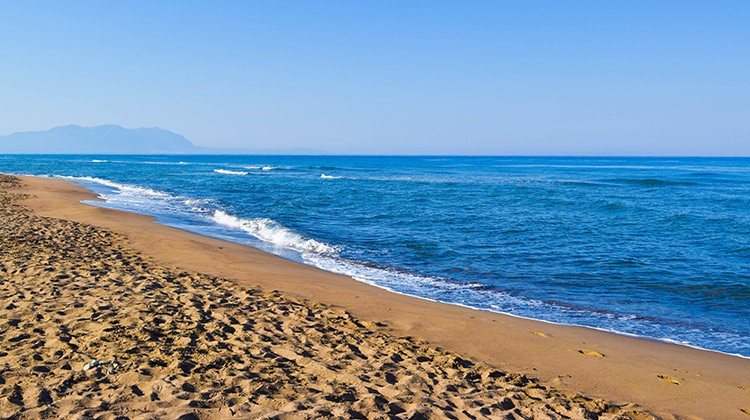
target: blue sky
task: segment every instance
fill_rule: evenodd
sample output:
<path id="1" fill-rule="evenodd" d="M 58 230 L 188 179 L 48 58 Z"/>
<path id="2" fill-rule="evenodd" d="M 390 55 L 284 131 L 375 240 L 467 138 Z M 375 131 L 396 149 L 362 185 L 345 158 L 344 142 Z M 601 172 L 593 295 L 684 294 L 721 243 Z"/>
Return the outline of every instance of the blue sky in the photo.
<path id="1" fill-rule="evenodd" d="M 307 147 L 334 153 L 371 154 L 623 155 L 750 155 L 750 2 L 634 1 L 492 1 L 486 2 L 396 1 L 276 1 L 196 2 L 10 1 L 0 4 L 0 134 L 69 124 L 90 125 L 113 123 L 128 127 L 157 126 L 174 131 L 203 146 L 277 149 Z"/>

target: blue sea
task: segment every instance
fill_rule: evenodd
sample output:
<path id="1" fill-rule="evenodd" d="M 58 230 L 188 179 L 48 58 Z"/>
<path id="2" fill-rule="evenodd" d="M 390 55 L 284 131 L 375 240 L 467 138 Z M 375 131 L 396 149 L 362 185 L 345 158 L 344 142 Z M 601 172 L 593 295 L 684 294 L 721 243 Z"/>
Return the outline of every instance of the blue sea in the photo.
<path id="1" fill-rule="evenodd" d="M 750 357 L 750 158 L 421 157 L 279 156 L 33 156 L 0 156 L 0 172 L 68 178 L 94 191 L 107 201 L 98 205 L 152 215 L 163 224 L 244 244 L 399 293 L 557 323 L 579 325 Z"/>

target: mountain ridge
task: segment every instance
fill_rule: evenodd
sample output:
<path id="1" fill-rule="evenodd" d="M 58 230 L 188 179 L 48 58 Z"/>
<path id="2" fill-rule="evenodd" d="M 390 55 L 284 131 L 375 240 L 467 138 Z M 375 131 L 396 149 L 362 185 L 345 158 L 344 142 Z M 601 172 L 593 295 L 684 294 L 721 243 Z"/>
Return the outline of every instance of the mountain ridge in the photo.
<path id="1" fill-rule="evenodd" d="M 176 133 L 156 127 L 146 128 L 126 128 L 112 124 L 87 127 L 75 125 L 67 125 L 55 127 L 48 130 L 17 132 L 0 137 L 0 153 L 21 154 L 140 154 L 179 153 L 194 152 L 197 147 L 184 137 Z"/>
<path id="2" fill-rule="evenodd" d="M 126 128 L 113 124 L 109 124 L 87 127 L 71 124 L 51 128 L 47 130 L 17 132 L 6 135 L 0 135 L 0 154 L 89 154 L 93 155 L 158 154 L 289 154 L 300 155 L 325 153 L 317 150 L 300 148 L 287 150 L 254 150 L 238 148 L 219 148 L 196 146 L 182 135 L 157 127 Z"/>

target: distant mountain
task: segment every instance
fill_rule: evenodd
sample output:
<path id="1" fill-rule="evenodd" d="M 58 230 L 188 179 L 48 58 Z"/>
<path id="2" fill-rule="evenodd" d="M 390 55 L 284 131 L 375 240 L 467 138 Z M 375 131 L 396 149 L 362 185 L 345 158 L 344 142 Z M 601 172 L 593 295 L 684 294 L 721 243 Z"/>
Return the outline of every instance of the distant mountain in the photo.
<path id="1" fill-rule="evenodd" d="M 168 154 L 197 153 L 198 148 L 182 136 L 173 132 L 158 128 L 141 128 L 129 129 L 114 125 L 106 125 L 91 127 L 83 127 L 75 125 L 68 125 L 50 129 L 46 131 L 19 132 L 4 136 L 0 136 L 0 153 L 19 154 Z"/>
<path id="2" fill-rule="evenodd" d="M 45 131 L 17 132 L 0 137 L 0 154 L 172 154 L 190 154 L 267 155 L 320 155 L 326 153 L 318 150 L 301 148 L 280 150 L 264 149 L 260 150 L 233 148 L 213 148 L 196 146 L 179 134 L 159 128 L 140 128 L 130 129 L 115 125 L 104 125 L 92 127 L 83 127 L 75 125 L 68 125 L 53 128 Z"/>

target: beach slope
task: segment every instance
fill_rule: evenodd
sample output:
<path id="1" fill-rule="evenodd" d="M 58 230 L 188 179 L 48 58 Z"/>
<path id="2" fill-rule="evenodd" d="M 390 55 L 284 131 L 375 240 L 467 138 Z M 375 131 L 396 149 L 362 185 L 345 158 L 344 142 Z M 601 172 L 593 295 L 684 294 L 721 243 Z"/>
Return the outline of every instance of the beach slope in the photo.
<path id="1" fill-rule="evenodd" d="M 149 217 L 80 204 L 81 199 L 95 199 L 88 191 L 62 180 L 2 177 L 0 324 L 0 416 L 44 416 L 93 415 L 104 412 L 135 418 L 154 414 L 165 417 L 283 416 L 290 412 L 309 416 L 422 417 L 649 418 L 648 410 L 661 417 L 743 418 L 750 407 L 750 360 L 575 327 L 567 327 L 441 304 L 395 294 L 245 247 L 155 224 Z M 118 362 L 82 370 L 92 359 Z"/>

